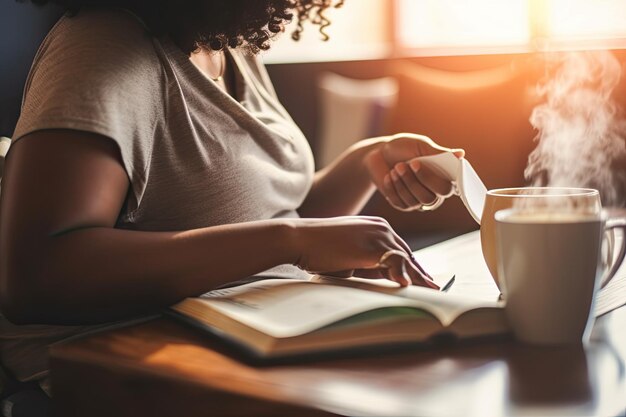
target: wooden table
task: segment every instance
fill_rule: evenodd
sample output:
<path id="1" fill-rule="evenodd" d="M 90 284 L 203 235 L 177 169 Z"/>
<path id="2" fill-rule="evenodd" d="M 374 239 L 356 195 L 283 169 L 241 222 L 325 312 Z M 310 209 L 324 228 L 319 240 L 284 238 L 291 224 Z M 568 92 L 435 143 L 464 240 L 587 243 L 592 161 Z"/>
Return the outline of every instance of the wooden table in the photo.
<path id="1" fill-rule="evenodd" d="M 386 355 L 337 359 L 268 367 L 251 367 L 230 356 L 223 346 L 199 332 L 164 318 L 139 325 L 105 332 L 52 348 L 51 365 L 55 412 L 60 416 L 152 416 L 308 416 L 327 415 L 422 416 L 577 415 L 624 415 L 626 411 L 626 306 L 598 318 L 590 343 L 587 347 L 555 348 L 533 348 L 507 340 L 460 344 Z M 472 267 L 470 274 L 459 272 L 454 290 L 484 296 L 498 291 L 480 278 L 484 266 L 476 267 L 477 238 L 474 234 L 418 252 L 426 264 L 441 264 L 447 256 L 455 268 Z M 458 260 L 459 253 L 467 255 Z"/>

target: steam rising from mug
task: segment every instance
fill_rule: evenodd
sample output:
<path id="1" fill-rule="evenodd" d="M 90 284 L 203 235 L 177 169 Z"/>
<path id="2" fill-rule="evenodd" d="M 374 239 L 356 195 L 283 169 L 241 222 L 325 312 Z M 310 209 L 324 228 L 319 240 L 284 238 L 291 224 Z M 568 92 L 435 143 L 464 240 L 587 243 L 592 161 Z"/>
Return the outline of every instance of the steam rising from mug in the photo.
<path id="1" fill-rule="evenodd" d="M 612 93 L 619 81 L 622 69 L 616 58 L 608 51 L 552 53 L 546 59 L 547 70 L 545 78 L 535 88 L 543 103 L 535 107 L 529 121 L 538 131 L 536 138 L 538 145 L 530 155 L 525 176 L 534 186 L 567 186 L 596 188 L 600 191 L 604 205 L 619 205 L 624 201 L 625 169 L 616 165 L 626 157 L 626 120 L 621 118 L 619 106 L 612 100 Z"/>

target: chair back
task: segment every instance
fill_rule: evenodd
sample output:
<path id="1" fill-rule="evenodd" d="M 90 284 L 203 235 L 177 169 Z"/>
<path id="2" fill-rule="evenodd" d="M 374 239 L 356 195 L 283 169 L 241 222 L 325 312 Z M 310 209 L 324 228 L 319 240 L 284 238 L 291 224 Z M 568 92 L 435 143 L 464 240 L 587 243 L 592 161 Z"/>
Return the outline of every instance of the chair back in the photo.
<path id="1" fill-rule="evenodd" d="M 63 10 L 56 5 L 36 6 L 28 2 L 17 2 L 13 0 L 1 0 L 0 5 L 0 181 L 1 181 L 5 158 L 11 142 L 8 138 L 12 136 L 20 113 L 24 86 L 34 57 L 43 39 L 62 14 Z M 17 392 L 19 384 L 0 365 L 0 407 L 4 416 L 30 415 L 43 416 L 47 407 L 45 396 L 39 391 L 29 391 Z M 11 394 L 15 394 L 10 398 L 4 398 Z"/>
<path id="2" fill-rule="evenodd" d="M 24 87 L 31 64 L 39 46 L 51 28 L 63 13 L 62 9 L 56 5 L 36 6 L 29 2 L 18 2 L 14 0 L 1 0 L 0 5 L 0 136 L 12 137 L 20 111 Z"/>

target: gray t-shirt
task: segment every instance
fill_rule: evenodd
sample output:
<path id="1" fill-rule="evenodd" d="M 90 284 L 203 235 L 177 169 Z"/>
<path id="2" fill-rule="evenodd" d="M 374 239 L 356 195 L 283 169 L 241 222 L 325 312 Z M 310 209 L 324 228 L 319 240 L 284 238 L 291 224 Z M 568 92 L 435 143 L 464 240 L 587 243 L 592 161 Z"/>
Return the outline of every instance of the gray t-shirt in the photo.
<path id="1" fill-rule="evenodd" d="M 63 17 L 52 30 L 41 46 L 28 77 L 21 116 L 14 134 L 14 141 L 36 130 L 61 128 L 92 132 L 108 137 L 118 144 L 132 188 L 116 227 L 144 231 L 173 231 L 281 217 L 297 217 L 296 209 L 301 205 L 312 183 L 314 167 L 312 155 L 306 139 L 280 103 L 265 69 L 256 57 L 232 49 L 228 54 L 236 73 L 236 90 L 234 99 L 203 74 L 168 37 L 153 37 L 138 18 L 125 10 L 84 10 L 74 17 Z M 94 326 L 15 326 L 0 317 L 0 360 L 21 380 L 42 378 L 46 371 L 46 349 L 49 344 L 94 329 Z M 284 265 L 258 274 L 264 276 L 289 277 L 306 277 L 304 273 L 292 265 Z"/>

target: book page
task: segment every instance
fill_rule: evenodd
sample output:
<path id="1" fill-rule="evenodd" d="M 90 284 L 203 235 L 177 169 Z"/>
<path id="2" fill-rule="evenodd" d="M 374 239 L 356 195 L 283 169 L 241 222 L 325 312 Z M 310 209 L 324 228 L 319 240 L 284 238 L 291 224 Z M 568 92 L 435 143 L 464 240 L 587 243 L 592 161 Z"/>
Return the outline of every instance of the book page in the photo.
<path id="1" fill-rule="evenodd" d="M 212 291 L 198 298 L 188 299 L 190 303 L 202 303 L 207 307 L 223 314 L 274 337 L 289 337 L 307 333 L 363 312 L 388 307 L 409 307 L 421 309 L 433 315 L 446 327 L 459 315 L 469 310 L 482 307 L 498 307 L 498 303 L 451 295 L 427 288 L 415 286 L 393 288 L 387 283 L 377 282 L 373 280 L 324 277 L 313 281 L 274 279 L 264 280 L 227 289 Z"/>
<path id="2" fill-rule="evenodd" d="M 495 301 L 499 299 L 500 292 L 491 275 L 483 258 L 479 231 L 475 231 L 414 252 L 415 257 L 425 270 L 434 276 L 443 273 L 455 273 L 456 281 L 447 293 L 486 300 Z"/>
<path id="3" fill-rule="evenodd" d="M 187 299 L 181 303 L 184 307 L 172 309 L 187 312 L 191 310 L 199 312 L 206 308 L 220 313 L 274 337 L 292 337 L 310 332 L 363 312 L 390 307 L 408 307 L 423 310 L 433 316 L 444 326 L 448 325 L 464 312 L 478 308 L 498 308 L 500 304 L 494 301 L 489 301 L 449 294 L 418 286 L 412 286 L 401 288 L 394 283 L 383 280 L 371 280 L 360 278 L 341 278 L 316 276 L 310 281 L 283 279 L 268 279 L 230 288 L 212 291 L 200 297 Z"/>
<path id="4" fill-rule="evenodd" d="M 210 308 L 274 337 L 289 337 L 307 333 L 362 312 L 387 307 L 416 307 L 413 301 L 380 293 L 368 291 L 360 291 L 340 286 L 322 285 L 307 281 L 283 279 L 268 279 L 231 288 L 212 291 L 198 298 L 191 298 L 182 302 L 201 303 Z"/>
<path id="5" fill-rule="evenodd" d="M 314 276 L 312 280 L 323 284 L 336 285 L 387 294 L 392 296 L 405 298 L 414 301 L 413 305 L 422 309 L 432 314 L 445 326 L 449 325 L 460 315 L 465 312 L 478 308 L 501 308 L 503 304 L 495 300 L 481 300 L 474 297 L 465 297 L 461 295 L 444 293 L 439 291 L 415 285 L 404 287 L 400 287 L 395 283 L 385 280 L 375 280 L 355 277 L 347 278 L 340 278 L 328 276 L 319 276 Z"/>

